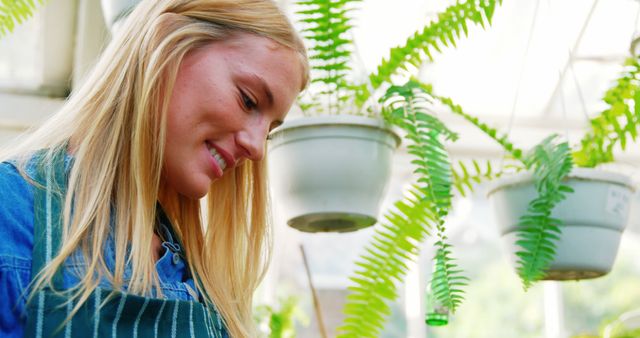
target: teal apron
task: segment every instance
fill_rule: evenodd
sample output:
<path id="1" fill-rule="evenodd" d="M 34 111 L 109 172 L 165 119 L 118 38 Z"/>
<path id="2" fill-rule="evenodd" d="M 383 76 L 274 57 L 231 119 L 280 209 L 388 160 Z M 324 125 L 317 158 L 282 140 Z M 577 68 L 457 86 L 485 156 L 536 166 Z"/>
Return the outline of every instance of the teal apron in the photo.
<path id="1" fill-rule="evenodd" d="M 36 293 L 27 306 L 27 321 L 25 329 L 25 337 L 59 337 L 63 338 L 118 337 L 146 338 L 151 337 L 209 337 L 224 338 L 229 336 L 214 305 L 207 306 L 198 302 L 147 298 L 102 288 L 97 288 L 74 316 L 63 325 L 74 305 L 69 298 L 46 287 Z M 34 197 L 34 242 L 32 268 L 32 280 L 59 250 L 61 241 L 61 212 L 64 201 L 64 193 L 67 181 L 64 160 L 64 153 L 58 153 L 53 160 L 53 164 L 40 166 L 34 179 L 45 187 L 35 188 Z M 59 269 L 53 278 L 53 285 L 56 290 L 63 290 L 62 269 Z"/>

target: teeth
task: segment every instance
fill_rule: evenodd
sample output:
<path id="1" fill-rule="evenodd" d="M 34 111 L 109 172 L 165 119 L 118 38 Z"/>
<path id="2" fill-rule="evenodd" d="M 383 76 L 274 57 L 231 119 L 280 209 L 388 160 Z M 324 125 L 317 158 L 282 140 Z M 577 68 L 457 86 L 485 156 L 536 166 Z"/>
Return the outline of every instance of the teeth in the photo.
<path id="1" fill-rule="evenodd" d="M 215 148 L 210 148 L 210 152 L 211 154 L 216 160 L 218 164 L 222 170 L 226 170 L 225 169 L 227 165 L 226 161 L 223 159 L 221 155 L 217 152 Z"/>

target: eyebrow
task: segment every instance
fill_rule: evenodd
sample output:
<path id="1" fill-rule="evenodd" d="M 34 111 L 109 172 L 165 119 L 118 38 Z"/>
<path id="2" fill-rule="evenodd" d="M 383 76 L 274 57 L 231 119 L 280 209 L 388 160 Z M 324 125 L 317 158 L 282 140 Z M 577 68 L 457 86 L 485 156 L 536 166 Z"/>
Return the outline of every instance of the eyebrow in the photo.
<path id="1" fill-rule="evenodd" d="M 270 88 L 264 79 L 260 76 L 256 74 L 251 74 L 251 77 L 256 81 L 257 81 L 263 91 L 267 97 L 269 105 L 269 106 L 273 106 L 274 102 L 274 99 L 273 94 Z M 272 126 L 270 126 L 270 131 L 274 129 L 284 123 L 284 121 L 280 120 L 274 120 L 272 124 Z"/>
<path id="2" fill-rule="evenodd" d="M 261 88 L 267 97 L 270 106 L 274 105 L 274 99 L 273 94 L 270 88 L 264 79 L 260 76 L 256 74 L 251 74 L 251 76 L 254 80 L 258 82 Z"/>

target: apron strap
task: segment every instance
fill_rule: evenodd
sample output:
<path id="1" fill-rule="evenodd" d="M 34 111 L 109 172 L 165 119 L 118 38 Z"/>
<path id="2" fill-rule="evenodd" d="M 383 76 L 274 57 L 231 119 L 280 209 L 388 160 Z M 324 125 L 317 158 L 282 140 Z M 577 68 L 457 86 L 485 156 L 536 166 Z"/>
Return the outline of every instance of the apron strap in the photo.
<path id="1" fill-rule="evenodd" d="M 59 251 L 62 240 L 62 212 L 66 191 L 67 180 L 65 166 L 65 155 L 66 147 L 63 147 L 48 157 L 46 149 L 35 153 L 36 167 L 34 181 L 36 182 L 34 193 L 34 241 L 31 276 L 33 280 Z M 60 267 L 53 277 L 53 285 L 55 289 L 63 289 L 62 271 Z"/>
<path id="2" fill-rule="evenodd" d="M 156 206 L 158 222 L 166 226 L 171 235 L 175 241 L 177 241 L 181 248 L 183 253 L 185 253 L 182 258 L 186 261 L 186 249 L 182 243 L 181 238 L 177 234 L 175 230 L 171 221 L 164 210 L 158 202 Z M 219 313 L 215 304 L 206 292 L 198 292 L 199 297 L 198 301 L 203 304 L 206 308 L 212 310 L 217 322 L 218 322 L 216 326 L 222 328 L 223 324 L 220 322 L 221 316 Z M 200 277 L 195 270 L 192 272 L 187 263 L 187 268 L 188 272 L 197 284 L 203 285 Z"/>

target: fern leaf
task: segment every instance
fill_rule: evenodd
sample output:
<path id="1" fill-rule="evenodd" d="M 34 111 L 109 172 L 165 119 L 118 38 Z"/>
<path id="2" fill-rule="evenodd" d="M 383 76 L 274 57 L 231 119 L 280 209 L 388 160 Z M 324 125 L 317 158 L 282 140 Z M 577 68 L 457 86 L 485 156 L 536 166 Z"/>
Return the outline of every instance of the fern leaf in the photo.
<path id="1" fill-rule="evenodd" d="M 464 31 L 464 36 L 468 35 L 468 22 L 470 22 L 484 26 L 485 20 L 490 23 L 496 4 L 496 0 L 468 0 L 458 2 L 450 6 L 443 12 L 438 15 L 438 19 L 428 24 L 409 38 L 403 46 L 391 49 L 389 57 L 384 59 L 378 67 L 376 72 L 370 75 L 370 80 L 374 88 L 378 88 L 382 83 L 389 82 L 392 75 L 396 74 L 400 69 L 405 68 L 407 63 L 413 60 L 422 60 L 424 54 L 429 60 L 433 60 L 431 47 L 441 53 L 441 46 L 456 45 L 456 37 L 459 38 L 459 33 L 454 36 L 454 32 Z"/>
<path id="2" fill-rule="evenodd" d="M 462 117 L 466 120 L 474 125 L 499 144 L 514 158 L 522 162 L 524 161 L 522 154 L 523 154 L 522 150 L 515 147 L 513 143 L 509 141 L 507 135 L 499 135 L 499 133 L 496 129 L 489 126 L 485 123 L 481 122 L 478 118 L 468 114 L 463 111 L 462 107 L 456 104 L 449 98 L 441 96 L 435 95 L 431 92 L 429 87 L 424 87 L 425 90 L 430 92 L 433 98 L 446 106 L 450 108 L 451 112 Z"/>
<path id="3" fill-rule="evenodd" d="M 590 121 L 591 130 L 583 138 L 580 143 L 580 148 L 572 154 L 577 165 L 583 167 L 594 167 L 599 164 L 613 161 L 613 150 L 618 145 L 624 150 L 629 136 L 634 140 L 637 136 L 640 122 L 640 65 L 636 58 L 630 58 L 626 60 L 626 69 L 618 78 L 613 86 L 604 94 L 603 101 L 609 106 Z"/>
<path id="4" fill-rule="evenodd" d="M 467 193 L 473 192 L 474 185 L 486 181 L 492 180 L 500 177 L 503 173 L 499 172 L 494 172 L 490 161 L 486 160 L 483 168 L 476 159 L 471 161 L 472 167 L 459 160 L 457 168 L 452 166 L 453 182 L 454 186 L 461 196 L 465 197 Z"/>
<path id="5" fill-rule="evenodd" d="M 534 171 L 535 185 L 538 196 L 530 202 L 526 213 L 520 218 L 516 232 L 517 239 L 516 243 L 521 249 L 516 254 L 518 258 L 517 270 L 526 291 L 532 284 L 545 276 L 545 271 L 555 257 L 556 247 L 555 243 L 559 239 L 561 220 L 550 217 L 553 209 L 559 202 L 566 198 L 567 194 L 573 191 L 571 187 L 562 184 L 562 180 L 570 173 L 573 163 L 569 146 L 566 142 L 555 144 L 556 135 L 552 135 L 538 144 L 525 159 L 528 168 Z"/>
<path id="6" fill-rule="evenodd" d="M 18 24 L 22 23 L 33 16 L 38 6 L 43 4 L 46 0 L 0 0 L 0 37 L 4 36 L 12 32 Z"/>
<path id="7" fill-rule="evenodd" d="M 319 97 L 312 97 L 310 102 L 305 102 L 303 97 L 301 107 L 319 107 L 326 106 L 330 114 L 339 111 L 350 98 L 356 96 L 354 87 L 347 84 L 347 77 L 350 70 L 349 64 L 351 57 L 353 42 L 347 33 L 353 28 L 351 22 L 350 13 L 353 9 L 349 5 L 360 1 L 326 0 L 306 0 L 295 2 L 299 8 L 296 13 L 301 16 L 300 22 L 305 26 L 301 31 L 304 38 L 310 42 L 309 55 L 313 77 L 312 83 L 319 88 L 329 88 L 322 91 L 330 101 L 321 103 Z"/>

